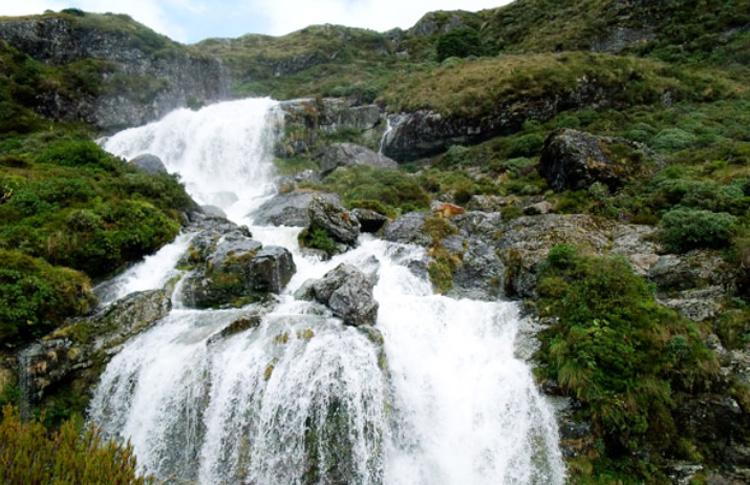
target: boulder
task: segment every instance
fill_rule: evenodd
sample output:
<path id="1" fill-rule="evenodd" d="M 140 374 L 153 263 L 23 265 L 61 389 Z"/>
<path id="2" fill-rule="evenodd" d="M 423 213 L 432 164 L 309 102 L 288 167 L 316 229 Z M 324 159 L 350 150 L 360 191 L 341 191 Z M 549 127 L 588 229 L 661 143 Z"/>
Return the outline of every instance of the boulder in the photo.
<path id="1" fill-rule="evenodd" d="M 44 397 L 47 391 L 60 382 L 83 376 L 88 385 L 93 385 L 98 377 L 98 373 L 124 342 L 147 329 L 169 314 L 171 307 L 171 300 L 165 290 L 152 290 L 132 294 L 101 310 L 93 316 L 75 320 L 65 325 L 22 351 L 18 357 L 24 397 L 30 404 L 36 403 Z"/>
<path id="2" fill-rule="evenodd" d="M 375 282 L 355 267 L 343 263 L 325 275 L 322 279 L 306 283 L 296 294 L 298 298 L 315 300 L 331 309 L 332 313 L 343 320 L 346 325 L 357 326 L 374 325 L 377 317 L 378 305 L 373 296 L 373 289 Z"/>
<path id="3" fill-rule="evenodd" d="M 142 154 L 131 160 L 130 163 L 139 169 L 148 173 L 153 174 L 167 173 L 167 169 L 166 167 L 160 158 L 152 154 Z"/>
<path id="4" fill-rule="evenodd" d="M 291 252 L 282 247 L 263 247 L 259 242 L 246 238 L 237 240 L 226 239 L 219 243 L 205 265 L 197 269 L 185 279 L 182 285 L 182 301 L 189 307 L 204 308 L 242 306 L 250 302 L 263 300 L 270 293 L 280 293 L 296 271 Z"/>
<path id="5" fill-rule="evenodd" d="M 210 217 L 226 218 L 227 216 L 224 210 L 217 206 L 211 205 L 202 205 L 201 209 L 203 213 Z"/>
<path id="6" fill-rule="evenodd" d="M 332 239 L 336 242 L 352 247 L 356 245 L 360 232 L 361 227 L 359 222 L 355 216 L 350 212 L 346 210 L 339 204 L 321 197 L 314 197 L 308 207 L 309 226 L 307 230 L 310 234 L 317 230 L 322 230 Z"/>
<path id="7" fill-rule="evenodd" d="M 398 167 L 397 163 L 391 159 L 381 154 L 362 146 L 351 143 L 335 143 L 324 147 L 318 158 L 321 170 L 321 175 L 325 176 L 329 174 L 339 167 L 366 166 L 385 169 L 393 169 Z"/>
<path id="8" fill-rule="evenodd" d="M 376 233 L 385 226 L 389 219 L 384 215 L 373 210 L 356 208 L 352 212 L 352 213 L 360 223 L 362 233 Z"/>
<path id="9" fill-rule="evenodd" d="M 427 247 L 432 243 L 432 237 L 423 230 L 424 223 L 428 215 L 423 212 L 411 212 L 401 216 L 386 226 L 383 234 L 383 238 L 388 241 L 406 244 L 414 244 Z"/>
<path id="10" fill-rule="evenodd" d="M 304 227 L 310 224 L 308 209 L 313 199 L 317 197 L 333 204 L 340 204 L 338 196 L 334 194 L 308 191 L 295 191 L 287 193 L 278 194 L 259 207 L 255 212 L 250 215 L 253 219 L 256 225 L 293 226 Z"/>
<path id="11" fill-rule="evenodd" d="M 543 148 L 538 169 L 541 176 L 546 179 L 552 188 L 557 191 L 586 189 L 596 182 L 603 183 L 613 192 L 635 177 L 644 175 L 655 166 L 652 155 L 644 145 L 620 138 L 602 137 L 571 129 L 563 129 L 549 135 Z"/>

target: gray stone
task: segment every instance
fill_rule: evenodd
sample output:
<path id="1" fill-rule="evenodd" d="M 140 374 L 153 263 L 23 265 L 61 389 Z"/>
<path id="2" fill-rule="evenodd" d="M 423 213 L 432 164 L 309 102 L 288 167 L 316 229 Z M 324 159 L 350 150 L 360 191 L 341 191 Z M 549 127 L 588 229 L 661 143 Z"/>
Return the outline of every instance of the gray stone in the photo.
<path id="1" fill-rule="evenodd" d="M 414 244 L 424 246 L 429 246 L 432 242 L 431 237 L 423 231 L 423 227 L 427 214 L 423 212 L 411 212 L 401 216 L 386 226 L 383 234 L 383 238 L 388 241 L 406 244 Z"/>
<path id="2" fill-rule="evenodd" d="M 310 224 L 308 209 L 311 203 L 316 196 L 328 202 L 336 204 L 340 203 L 337 195 L 327 193 L 307 191 L 294 191 L 288 193 L 278 194 L 259 207 L 255 212 L 250 215 L 253 219 L 256 225 L 293 226 L 304 227 Z"/>
<path id="3" fill-rule="evenodd" d="M 335 143 L 324 147 L 320 155 L 317 157 L 320 163 L 321 173 L 324 177 L 340 167 L 366 166 L 384 169 L 394 169 L 398 167 L 397 163 L 391 159 L 381 154 L 362 146 L 351 143 Z"/>
<path id="4" fill-rule="evenodd" d="M 586 189 L 596 182 L 604 183 L 611 191 L 617 190 L 629 179 L 646 174 L 657 165 L 653 156 L 644 145 L 620 138 L 600 137 L 572 129 L 563 129 L 552 133 L 547 139 L 540 158 L 539 169 L 540 175 L 545 178 L 555 191 Z"/>
<path id="5" fill-rule="evenodd" d="M 339 204 L 321 197 L 315 196 L 308 206 L 309 225 L 307 230 L 310 232 L 317 230 L 322 230 L 327 234 L 335 241 L 351 247 L 355 246 L 360 233 L 360 223 L 352 213 L 346 210 Z"/>
<path id="6" fill-rule="evenodd" d="M 530 205 L 524 208 L 524 215 L 541 215 L 550 213 L 553 209 L 553 205 L 546 201 L 543 201 Z"/>
<path id="7" fill-rule="evenodd" d="M 372 210 L 355 208 L 352 213 L 360 223 L 361 227 L 361 232 L 366 233 L 376 233 L 385 226 L 389 219 L 384 215 Z"/>
<path id="8" fill-rule="evenodd" d="M 211 205 L 204 205 L 200 208 L 206 215 L 211 217 L 226 218 L 227 216 L 223 209 L 217 206 Z"/>
<path id="9" fill-rule="evenodd" d="M 151 154 L 142 154 L 131 160 L 130 163 L 141 170 L 151 174 L 167 173 L 167 169 L 161 159 L 155 155 Z"/>
<path id="10" fill-rule="evenodd" d="M 345 324 L 355 326 L 374 325 L 377 317 L 378 305 L 373 296 L 374 278 L 367 276 L 352 265 L 342 264 L 325 275 L 322 279 L 304 284 L 298 292 L 303 299 L 308 299 L 312 298 L 330 308 L 334 315 L 342 319 Z"/>

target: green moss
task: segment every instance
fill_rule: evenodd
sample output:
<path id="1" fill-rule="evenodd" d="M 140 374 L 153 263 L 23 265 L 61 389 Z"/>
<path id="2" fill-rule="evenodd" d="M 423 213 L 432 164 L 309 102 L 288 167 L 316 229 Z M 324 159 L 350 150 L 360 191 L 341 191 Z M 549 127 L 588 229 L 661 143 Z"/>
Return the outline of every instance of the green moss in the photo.
<path id="1" fill-rule="evenodd" d="M 335 254 L 337 247 L 336 242 L 329 236 L 327 232 L 319 228 L 315 228 L 310 232 L 307 228 L 301 232 L 299 236 L 299 242 L 302 247 L 317 249 L 325 252 L 326 254 L 331 255 Z"/>

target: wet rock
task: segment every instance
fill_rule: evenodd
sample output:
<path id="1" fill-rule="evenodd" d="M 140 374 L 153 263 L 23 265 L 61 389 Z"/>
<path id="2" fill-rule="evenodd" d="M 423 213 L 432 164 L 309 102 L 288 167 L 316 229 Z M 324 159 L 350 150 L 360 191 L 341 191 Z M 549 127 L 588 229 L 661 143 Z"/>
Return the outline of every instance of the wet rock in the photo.
<path id="1" fill-rule="evenodd" d="M 124 342 L 147 329 L 166 316 L 171 309 L 171 301 L 165 290 L 153 290 L 132 294 L 103 309 L 93 316 L 72 321 L 22 351 L 19 355 L 24 396 L 33 404 L 43 398 L 48 389 L 60 382 L 83 376 L 89 385 L 93 384 L 106 363 Z"/>
<path id="2" fill-rule="evenodd" d="M 319 161 L 321 170 L 321 175 L 325 177 L 339 167 L 366 166 L 384 169 L 393 169 L 398 167 L 397 163 L 391 159 L 381 154 L 362 146 L 351 143 L 334 143 L 323 148 L 321 154 L 317 157 Z"/>
<path id="3" fill-rule="evenodd" d="M 303 299 L 313 299 L 330 308 L 334 315 L 342 319 L 346 325 L 357 326 L 374 325 L 377 317 L 378 305 L 373 296 L 373 289 L 375 282 L 373 277 L 369 277 L 352 265 L 342 264 L 325 275 L 322 279 L 308 282 L 298 291 L 297 296 Z"/>
<path id="4" fill-rule="evenodd" d="M 611 191 L 616 190 L 633 177 L 646 174 L 655 164 L 653 157 L 643 145 L 625 139 L 595 136 L 588 133 L 570 129 L 564 129 L 552 133 L 545 142 L 539 165 L 539 172 L 555 191 L 586 189 L 596 182 L 604 183 Z"/>
<path id="5" fill-rule="evenodd" d="M 384 215 L 372 210 L 356 208 L 352 212 L 352 213 L 360 223 L 362 233 L 376 233 L 385 226 L 389 219 Z"/>
<path id="6" fill-rule="evenodd" d="M 202 205 L 201 209 L 207 216 L 212 217 L 222 218 L 226 218 L 227 216 L 223 209 L 219 207 L 212 205 Z"/>
<path id="7" fill-rule="evenodd" d="M 250 216 L 254 218 L 254 223 L 258 225 L 291 226 L 296 226 L 301 227 L 308 226 L 310 222 L 308 209 L 314 198 L 318 197 L 333 204 L 340 204 L 338 196 L 334 194 L 318 192 L 304 191 L 295 191 L 277 195 L 262 205 Z"/>
<path id="8" fill-rule="evenodd" d="M 324 98 L 320 99 L 304 98 L 282 102 L 280 106 L 284 117 L 284 134 L 278 141 L 275 147 L 276 155 L 283 158 L 304 155 L 311 156 L 318 152 L 325 142 L 325 136 L 341 132 L 356 133 L 358 139 L 362 140 L 367 148 L 376 149 L 386 127 L 383 114 L 377 105 L 352 105 L 344 99 L 334 98 Z"/>
<path id="9" fill-rule="evenodd" d="M 261 301 L 271 293 L 278 294 L 289 281 L 296 270 L 291 253 L 283 247 L 264 247 L 258 242 L 247 238 L 226 239 L 219 244 L 209 258 L 207 264 L 197 269 L 185 279 L 182 285 L 182 299 L 187 306 L 198 308 L 207 308 L 241 306 L 254 301 Z"/>
<path id="10" fill-rule="evenodd" d="M 351 247 L 355 246 L 360 233 L 361 226 L 359 222 L 353 214 L 345 209 L 338 203 L 321 197 L 314 197 L 308 206 L 308 211 L 309 225 L 307 231 L 311 233 L 317 230 L 322 230 L 331 238 L 335 241 Z"/>
<path id="11" fill-rule="evenodd" d="M 131 160 L 130 163 L 141 170 L 151 174 L 167 173 L 167 169 L 166 167 L 160 158 L 152 154 L 142 154 Z"/>

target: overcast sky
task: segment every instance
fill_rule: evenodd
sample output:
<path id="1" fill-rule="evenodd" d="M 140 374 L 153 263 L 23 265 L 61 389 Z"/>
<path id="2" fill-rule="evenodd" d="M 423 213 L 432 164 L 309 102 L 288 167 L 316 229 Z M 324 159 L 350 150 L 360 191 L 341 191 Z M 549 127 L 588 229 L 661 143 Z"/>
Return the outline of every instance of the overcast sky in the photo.
<path id="1" fill-rule="evenodd" d="M 48 9 L 57 11 L 63 8 L 74 7 L 88 11 L 126 13 L 157 31 L 181 42 L 194 42 L 210 37 L 234 37 L 247 33 L 284 34 L 312 24 L 329 23 L 368 28 L 383 31 L 396 27 L 408 28 L 412 25 L 425 13 L 433 10 L 450 9 L 478 10 L 507 4 L 511 0 L 0 0 L 0 15 L 19 15 L 40 13 Z"/>

